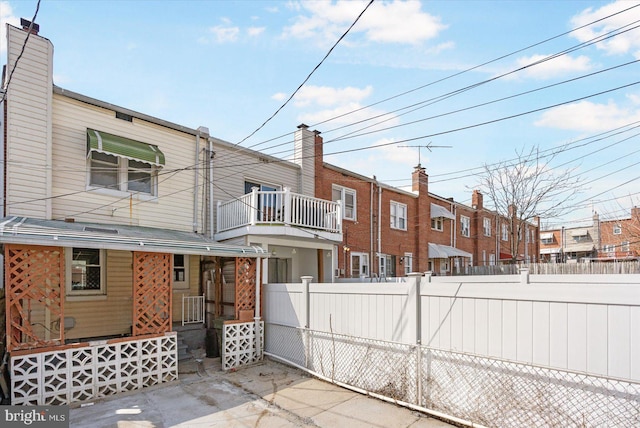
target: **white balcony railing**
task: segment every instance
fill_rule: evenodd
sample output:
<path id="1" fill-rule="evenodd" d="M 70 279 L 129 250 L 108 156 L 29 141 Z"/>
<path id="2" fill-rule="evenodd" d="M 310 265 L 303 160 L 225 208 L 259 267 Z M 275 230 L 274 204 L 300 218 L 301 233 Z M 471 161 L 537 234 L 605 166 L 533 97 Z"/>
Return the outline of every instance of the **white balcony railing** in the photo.
<path id="1" fill-rule="evenodd" d="M 339 201 L 335 202 L 293 193 L 286 189 L 282 191 L 260 191 L 254 188 L 253 192 L 226 202 L 218 202 L 217 209 L 217 233 L 245 226 L 266 224 L 273 225 L 290 225 L 314 229 L 334 233 L 342 233 L 341 205 Z"/>

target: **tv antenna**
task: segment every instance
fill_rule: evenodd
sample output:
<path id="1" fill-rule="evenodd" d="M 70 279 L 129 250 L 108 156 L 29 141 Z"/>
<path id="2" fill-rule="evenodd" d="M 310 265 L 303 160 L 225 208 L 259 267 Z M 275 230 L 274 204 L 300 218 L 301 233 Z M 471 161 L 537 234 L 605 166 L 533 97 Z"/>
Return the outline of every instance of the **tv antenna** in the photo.
<path id="1" fill-rule="evenodd" d="M 412 145 L 398 146 L 396 147 L 409 148 L 418 148 L 418 154 L 419 158 L 418 167 L 422 166 L 421 165 L 421 148 L 425 148 L 429 150 L 429 152 L 432 152 L 432 148 L 452 148 L 452 146 L 445 146 L 433 145 L 430 141 L 428 144 L 424 145 Z"/>

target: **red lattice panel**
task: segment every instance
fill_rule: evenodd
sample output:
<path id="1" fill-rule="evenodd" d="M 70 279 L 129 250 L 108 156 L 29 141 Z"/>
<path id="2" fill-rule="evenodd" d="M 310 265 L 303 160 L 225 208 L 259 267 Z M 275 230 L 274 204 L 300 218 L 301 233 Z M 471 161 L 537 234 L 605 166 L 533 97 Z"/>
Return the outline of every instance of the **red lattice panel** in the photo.
<path id="1" fill-rule="evenodd" d="M 167 332 L 171 330 L 171 297 L 172 259 L 171 254 L 140 252 L 133 252 L 133 266 L 134 278 L 133 282 L 134 316 L 133 336 Z"/>
<path id="2" fill-rule="evenodd" d="M 236 260 L 236 276 L 235 299 L 235 305 L 236 319 L 240 319 L 240 311 L 249 310 L 255 310 L 256 276 L 256 259 L 252 258 L 242 258 L 238 257 Z"/>
<path id="3" fill-rule="evenodd" d="M 6 244 L 5 249 L 5 276 L 7 307 L 6 317 L 7 339 L 7 348 L 10 352 L 14 350 L 40 348 L 64 343 L 64 331 L 59 328 L 63 313 L 63 301 L 62 296 L 64 280 L 64 264 L 63 249 L 58 247 L 30 246 L 23 246 Z"/>

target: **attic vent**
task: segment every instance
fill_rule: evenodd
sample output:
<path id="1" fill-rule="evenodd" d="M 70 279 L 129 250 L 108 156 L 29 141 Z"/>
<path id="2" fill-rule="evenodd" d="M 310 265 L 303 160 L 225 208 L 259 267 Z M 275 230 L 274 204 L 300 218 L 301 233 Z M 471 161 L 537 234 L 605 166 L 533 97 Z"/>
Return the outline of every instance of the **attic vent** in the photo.
<path id="1" fill-rule="evenodd" d="M 118 230 L 112 229 L 101 228 L 91 227 L 86 226 L 83 230 L 87 232 L 97 232 L 104 233 L 117 234 L 119 233 Z"/>
<path id="2" fill-rule="evenodd" d="M 118 119 L 124 120 L 130 122 L 132 122 L 133 118 L 133 116 L 120 112 L 115 111 L 115 117 Z"/>

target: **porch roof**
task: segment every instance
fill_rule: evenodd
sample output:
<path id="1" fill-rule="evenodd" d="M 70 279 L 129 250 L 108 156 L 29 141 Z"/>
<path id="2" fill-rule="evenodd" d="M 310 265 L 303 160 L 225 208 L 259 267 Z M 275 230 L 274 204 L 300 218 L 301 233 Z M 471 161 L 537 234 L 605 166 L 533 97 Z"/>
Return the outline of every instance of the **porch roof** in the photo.
<path id="1" fill-rule="evenodd" d="M 469 253 L 454 247 L 438 244 L 432 243 L 428 243 L 429 252 L 428 255 L 429 258 L 439 258 L 462 257 L 471 258 L 472 254 Z"/>
<path id="2" fill-rule="evenodd" d="M 45 220 L 14 216 L 10 217 L 0 218 L 0 243 L 6 243 L 51 246 L 91 248 L 168 253 L 234 257 L 268 257 L 268 253 L 259 246 L 245 246 L 220 243 L 195 233 L 163 229 L 135 226 L 74 222 L 68 222 L 57 220 Z"/>

